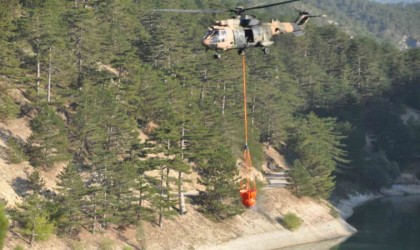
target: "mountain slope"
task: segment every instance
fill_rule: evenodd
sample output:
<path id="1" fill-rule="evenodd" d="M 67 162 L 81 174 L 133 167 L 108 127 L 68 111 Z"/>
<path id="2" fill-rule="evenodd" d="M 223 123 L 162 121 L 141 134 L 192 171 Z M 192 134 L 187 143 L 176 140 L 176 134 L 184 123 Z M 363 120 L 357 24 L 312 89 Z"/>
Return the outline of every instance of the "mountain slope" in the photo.
<path id="1" fill-rule="evenodd" d="M 404 48 L 416 46 L 416 41 L 420 41 L 420 13 L 420 4 L 416 3 L 404 5 L 386 5 L 369 1 L 362 0 L 348 1 L 324 1 L 308 0 L 303 2 L 311 5 L 322 10 L 337 22 L 343 29 L 347 30 L 354 35 L 362 35 L 373 34 L 374 36 Z"/>

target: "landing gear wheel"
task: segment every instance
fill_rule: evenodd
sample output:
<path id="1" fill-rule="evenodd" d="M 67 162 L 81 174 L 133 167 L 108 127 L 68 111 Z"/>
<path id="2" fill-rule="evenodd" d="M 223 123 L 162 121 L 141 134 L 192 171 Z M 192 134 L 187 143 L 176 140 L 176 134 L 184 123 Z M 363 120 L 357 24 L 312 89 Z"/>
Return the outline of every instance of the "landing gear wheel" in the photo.
<path id="1" fill-rule="evenodd" d="M 215 54 L 214 55 L 214 59 L 220 59 L 221 57 L 222 56 L 218 53 L 217 53 Z"/>
<path id="2" fill-rule="evenodd" d="M 269 54 L 269 48 L 264 48 L 266 47 L 262 48 L 262 50 L 265 55 Z"/>

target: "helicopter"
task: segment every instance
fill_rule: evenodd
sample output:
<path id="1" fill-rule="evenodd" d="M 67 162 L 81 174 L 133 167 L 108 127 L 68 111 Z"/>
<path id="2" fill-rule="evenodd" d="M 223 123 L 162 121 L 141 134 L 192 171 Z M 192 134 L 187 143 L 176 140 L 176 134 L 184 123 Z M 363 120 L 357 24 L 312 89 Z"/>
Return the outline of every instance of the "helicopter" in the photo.
<path id="1" fill-rule="evenodd" d="M 281 22 L 277 20 L 271 20 L 271 22 L 262 22 L 254 16 L 245 14 L 245 11 L 256 9 L 266 8 L 289 3 L 295 2 L 300 0 L 290 0 L 269 4 L 259 4 L 249 7 L 237 6 L 236 8 L 221 10 L 214 10 L 210 9 L 206 10 L 165 9 L 157 9 L 152 11 L 159 12 L 196 13 L 201 13 L 214 14 L 228 12 L 236 14 L 231 19 L 216 21 L 208 30 L 201 42 L 206 51 L 211 50 L 215 50 L 214 58 L 221 59 L 220 51 L 233 50 L 238 50 L 238 54 L 242 55 L 247 48 L 261 48 L 264 54 L 269 54 L 269 46 L 273 44 L 272 38 L 281 34 L 292 33 L 297 36 L 303 35 L 305 25 L 310 17 L 325 17 L 325 15 L 310 15 L 308 11 L 304 10 L 298 10 L 299 14 L 294 22 Z"/>

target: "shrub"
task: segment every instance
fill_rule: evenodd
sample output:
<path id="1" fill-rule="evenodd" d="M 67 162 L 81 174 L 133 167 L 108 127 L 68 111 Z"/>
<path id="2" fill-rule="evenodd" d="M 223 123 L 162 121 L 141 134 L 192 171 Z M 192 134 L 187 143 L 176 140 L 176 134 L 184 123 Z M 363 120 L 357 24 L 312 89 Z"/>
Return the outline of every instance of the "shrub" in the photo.
<path id="1" fill-rule="evenodd" d="M 24 247 L 20 245 L 18 245 L 14 247 L 13 250 L 24 250 Z"/>
<path id="2" fill-rule="evenodd" d="M 0 202 L 0 249 L 2 249 L 5 242 L 6 235 L 8 227 L 8 220 L 5 213 L 4 207 Z"/>
<path id="3" fill-rule="evenodd" d="M 18 105 L 15 104 L 13 100 L 10 96 L 4 94 L 0 94 L 0 120 L 5 121 L 6 121 L 10 119 L 15 118 L 17 117 L 19 113 L 19 109 Z"/>
<path id="4" fill-rule="evenodd" d="M 11 137 L 9 137 L 7 141 L 8 148 L 7 152 L 8 154 L 7 159 L 9 163 L 15 164 L 28 160 L 28 157 L 25 155 L 23 145 L 16 140 L 15 138 Z"/>
<path id="5" fill-rule="evenodd" d="M 54 233 L 54 223 L 50 222 L 48 218 L 45 214 L 41 214 L 41 215 L 35 217 L 33 221 L 26 224 L 25 228 L 21 231 L 24 235 L 31 236 L 34 230 L 35 234 L 35 240 L 38 241 L 43 241 L 48 240 L 50 236 Z"/>
<path id="6" fill-rule="evenodd" d="M 286 214 L 285 214 L 282 220 L 282 225 L 287 229 L 291 231 L 295 231 L 296 230 L 301 226 L 302 222 L 302 221 L 298 216 L 293 213 L 288 213 Z"/>
<path id="7" fill-rule="evenodd" d="M 113 250 L 115 245 L 115 241 L 114 243 L 111 239 L 107 238 L 103 238 L 99 244 L 99 245 L 98 249 L 103 250 Z"/>
<path id="8" fill-rule="evenodd" d="M 86 248 L 83 242 L 74 242 L 72 246 L 71 247 L 72 250 L 85 250 Z"/>

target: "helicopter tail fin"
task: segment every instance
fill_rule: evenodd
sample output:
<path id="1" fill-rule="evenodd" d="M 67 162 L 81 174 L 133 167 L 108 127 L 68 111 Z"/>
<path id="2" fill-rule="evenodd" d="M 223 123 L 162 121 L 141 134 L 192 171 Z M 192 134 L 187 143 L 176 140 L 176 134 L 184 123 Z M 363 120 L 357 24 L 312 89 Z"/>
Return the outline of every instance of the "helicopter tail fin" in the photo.
<path id="1" fill-rule="evenodd" d="M 304 11 L 300 10 L 299 12 L 299 16 L 296 18 L 295 23 L 299 26 L 303 28 L 303 27 L 307 22 L 311 16 L 310 16 L 308 11 Z"/>
<path id="2" fill-rule="evenodd" d="M 326 17 L 326 15 L 310 15 L 310 13 L 308 11 L 304 10 L 298 10 L 299 14 L 294 23 L 295 28 L 296 27 L 294 32 L 293 33 L 294 35 L 299 36 L 303 35 L 304 34 L 304 30 L 303 32 L 306 23 L 308 22 L 310 18 L 317 17 Z"/>
<path id="3" fill-rule="evenodd" d="M 319 17 L 326 17 L 326 15 L 310 15 L 309 11 L 303 10 L 298 10 L 299 14 L 295 21 L 295 25 L 296 24 L 303 29 L 305 24 L 307 23 L 310 18 Z"/>

